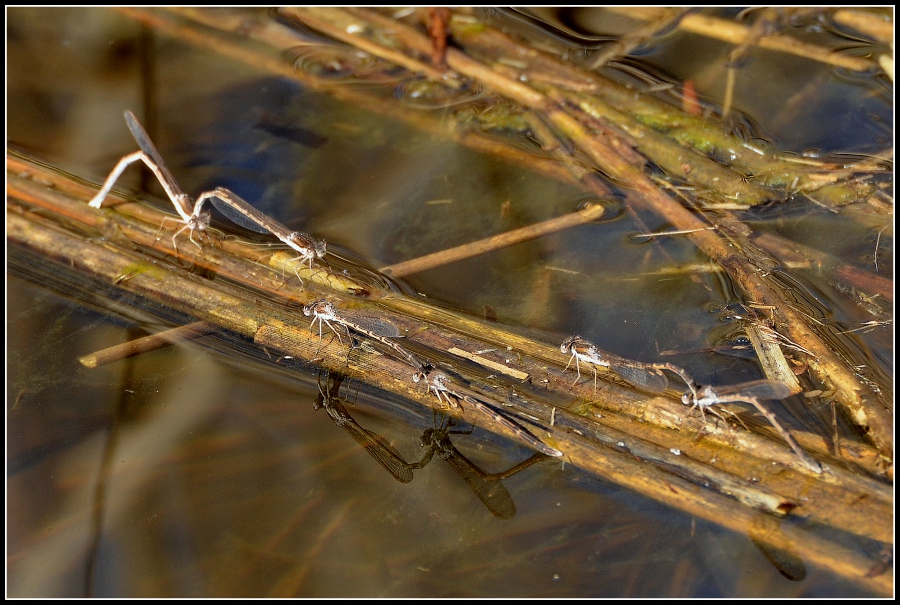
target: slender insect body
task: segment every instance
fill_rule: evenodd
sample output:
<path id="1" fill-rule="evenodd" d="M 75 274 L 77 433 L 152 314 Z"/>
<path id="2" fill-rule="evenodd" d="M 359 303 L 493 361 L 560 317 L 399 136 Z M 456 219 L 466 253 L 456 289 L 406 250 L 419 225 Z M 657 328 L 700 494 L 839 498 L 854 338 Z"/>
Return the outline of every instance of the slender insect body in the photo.
<path id="1" fill-rule="evenodd" d="M 584 362 L 590 365 L 594 373 L 595 389 L 597 377 L 597 367 L 605 367 L 612 370 L 625 380 L 633 385 L 655 393 L 664 392 L 668 386 L 668 380 L 662 369 L 670 369 L 679 374 L 683 371 L 670 364 L 659 364 L 645 363 L 627 359 L 601 350 L 594 345 L 577 336 L 573 336 L 565 340 L 560 347 L 561 352 L 571 354 L 566 370 L 575 360 L 577 375 L 574 384 L 580 379 L 580 363 Z"/>
<path id="2" fill-rule="evenodd" d="M 441 404 L 445 401 L 455 408 L 460 406 L 460 400 L 472 405 L 489 417 L 496 423 L 504 426 L 535 449 L 547 455 L 557 457 L 562 456 L 562 452 L 545 444 L 514 421 L 483 400 L 474 392 L 466 388 L 453 384 L 450 378 L 443 372 L 431 371 L 420 371 L 413 374 L 413 379 L 416 383 L 425 380 L 430 392 L 434 393 Z"/>
<path id="3" fill-rule="evenodd" d="M 802 449 L 790 433 L 783 426 L 771 410 L 763 404 L 762 400 L 773 400 L 784 399 L 792 394 L 791 388 L 786 383 L 769 380 L 758 380 L 732 385 L 698 387 L 694 384 L 690 392 L 683 394 L 682 401 L 685 405 L 691 405 L 700 409 L 701 413 L 706 409 L 718 404 L 734 402 L 743 402 L 754 406 L 769 422 L 808 468 L 817 473 L 822 473 L 822 466 L 807 454 Z"/>
<path id="4" fill-rule="evenodd" d="M 172 238 L 173 246 L 177 252 L 176 238 L 185 230 L 189 230 L 189 241 L 200 247 L 193 237 L 195 231 L 204 232 L 210 224 L 211 214 L 202 207 L 206 200 L 219 200 L 217 207 L 229 209 L 225 215 L 239 223 L 265 233 L 270 233 L 300 254 L 297 260 L 308 261 L 311 269 L 313 259 L 323 257 L 327 251 L 324 240 L 317 240 L 304 233 L 293 231 L 261 212 L 230 190 L 220 187 L 199 195 L 196 202 L 181 189 L 145 130 L 132 112 L 126 110 L 124 115 L 128 128 L 141 150 L 122 157 L 113 169 L 97 194 L 89 203 L 90 207 L 99 208 L 117 180 L 128 166 L 137 161 L 143 161 L 158 179 L 184 225 Z M 236 215 L 244 219 L 235 219 Z"/>
<path id="5" fill-rule="evenodd" d="M 311 269 L 313 259 L 323 257 L 326 252 L 326 243 L 322 240 L 316 240 L 307 234 L 291 230 L 279 222 L 265 214 L 232 191 L 227 188 L 219 187 L 214 190 L 203 193 L 198 197 L 191 214 L 196 215 L 202 212 L 202 206 L 208 199 L 224 212 L 227 217 L 237 223 L 255 230 L 272 234 L 300 255 L 294 260 L 308 261 Z"/>
<path id="6" fill-rule="evenodd" d="M 363 317 L 353 316 L 338 311 L 334 304 L 329 301 L 322 299 L 310 303 L 304 306 L 303 310 L 304 316 L 313 317 L 310 327 L 317 321 L 319 322 L 319 336 L 322 337 L 322 323 L 326 325 L 338 336 L 339 340 L 343 345 L 339 331 L 334 327 L 333 322 L 377 342 L 381 343 L 391 349 L 407 363 L 411 365 L 417 373 L 426 371 L 430 367 L 428 363 L 421 360 L 413 353 L 393 340 L 403 335 L 396 325 L 386 320 L 375 317 Z"/>

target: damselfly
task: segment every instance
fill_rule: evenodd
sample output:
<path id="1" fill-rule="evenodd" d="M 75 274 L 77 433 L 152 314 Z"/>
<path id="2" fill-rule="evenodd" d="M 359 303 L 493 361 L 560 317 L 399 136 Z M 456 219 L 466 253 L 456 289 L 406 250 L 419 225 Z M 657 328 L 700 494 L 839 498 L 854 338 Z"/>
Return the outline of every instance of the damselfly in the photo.
<path id="1" fill-rule="evenodd" d="M 190 197 L 180 187 L 145 130 L 132 112 L 127 110 L 124 114 L 126 123 L 141 150 L 122 157 L 107 178 L 103 186 L 97 194 L 89 203 L 90 207 L 99 208 L 117 179 L 129 165 L 139 160 L 143 161 L 152 171 L 161 184 L 184 225 L 172 238 L 173 244 L 177 252 L 176 237 L 185 230 L 189 230 L 189 240 L 200 248 L 200 246 L 193 238 L 194 231 L 204 231 L 210 224 L 210 212 L 202 212 L 195 206 Z"/>
<path id="2" fill-rule="evenodd" d="M 126 110 L 124 115 L 128 127 L 141 150 L 125 156 L 118 162 L 95 197 L 88 203 L 91 207 L 99 208 L 115 182 L 129 165 L 139 160 L 144 162 L 156 176 L 185 225 L 173 236 L 173 245 L 177 251 L 176 237 L 185 230 L 190 230 L 189 238 L 195 245 L 200 246 L 193 238 L 194 231 L 204 231 L 209 225 L 211 216 L 209 210 L 203 211 L 203 203 L 208 199 L 232 221 L 259 232 L 270 233 L 299 253 L 299 260 L 312 262 L 313 258 L 320 258 L 326 254 L 326 243 L 303 233 L 291 230 L 257 209 L 228 189 L 220 187 L 200 194 L 195 202 L 180 187 L 147 133 L 134 114 Z"/>
<path id="3" fill-rule="evenodd" d="M 709 386 L 695 387 L 689 392 L 683 394 L 682 399 L 684 404 L 699 408 L 701 412 L 713 405 L 732 402 L 744 402 L 753 405 L 772 425 L 808 468 L 817 473 L 821 473 L 822 469 L 820 464 L 805 453 L 793 437 L 781 424 L 773 413 L 763 404 L 761 400 L 778 400 L 786 398 L 792 394 L 791 388 L 786 383 L 770 380 L 759 380 L 723 386 Z"/>
<path id="4" fill-rule="evenodd" d="M 399 344 L 396 339 L 403 336 L 398 327 L 390 321 L 376 317 L 339 311 L 332 302 L 322 299 L 311 302 L 303 307 L 303 312 L 305 316 L 313 318 L 309 328 L 319 321 L 319 337 L 322 338 L 322 325 L 329 327 L 338 337 L 339 341 L 343 344 L 340 332 L 333 326 L 336 324 L 385 345 L 395 352 L 417 372 L 425 371 L 430 366 L 406 348 Z"/>
<path id="5" fill-rule="evenodd" d="M 497 423 L 505 427 L 531 447 L 547 455 L 557 457 L 562 456 L 562 452 L 545 444 L 495 406 L 485 401 L 482 395 L 453 381 L 444 372 L 432 370 L 428 371 L 418 371 L 414 373 L 413 379 L 416 383 L 424 381 L 430 392 L 434 394 L 442 406 L 445 400 L 450 406 L 455 408 L 460 407 L 460 400 L 470 404 Z"/>
<path id="6" fill-rule="evenodd" d="M 214 190 L 202 193 L 198 198 L 194 210 L 195 214 L 201 212 L 202 205 L 208 199 L 227 217 L 235 223 L 261 233 L 270 233 L 301 255 L 296 260 L 303 262 L 308 261 L 311 269 L 313 259 L 323 257 L 326 253 L 326 243 L 322 240 L 318 240 L 305 233 L 293 231 L 279 222 L 260 211 L 242 198 L 227 188 L 218 187 Z"/>
<path id="7" fill-rule="evenodd" d="M 573 384 L 577 383 L 580 378 L 580 362 L 584 362 L 590 365 L 594 373 L 594 382 L 596 390 L 597 372 L 597 367 L 606 367 L 612 370 L 622 378 L 634 386 L 655 393 L 662 393 L 668 386 L 668 379 L 663 370 L 671 371 L 683 379 L 693 393 L 694 383 L 686 371 L 679 367 L 668 363 L 648 363 L 632 360 L 601 350 L 591 343 L 578 336 L 572 336 L 564 341 L 560 346 L 561 352 L 571 354 L 566 369 L 571 365 L 573 359 L 576 363 L 577 376 Z"/>

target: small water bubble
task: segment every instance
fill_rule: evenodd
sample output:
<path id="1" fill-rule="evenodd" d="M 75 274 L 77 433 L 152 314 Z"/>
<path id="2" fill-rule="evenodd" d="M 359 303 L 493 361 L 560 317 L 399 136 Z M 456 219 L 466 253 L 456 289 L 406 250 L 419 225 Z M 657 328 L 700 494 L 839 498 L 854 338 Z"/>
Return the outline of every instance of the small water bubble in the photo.
<path id="1" fill-rule="evenodd" d="M 624 214 L 624 207 L 622 203 L 616 199 L 591 197 L 579 200 L 577 204 L 575 210 L 579 211 L 584 210 L 594 205 L 599 205 L 603 207 L 604 211 L 600 217 L 590 222 L 597 223 L 604 223 L 618 218 Z"/>
<path id="2" fill-rule="evenodd" d="M 421 109 L 440 109 L 470 102 L 481 96 L 481 90 L 472 86 L 464 86 L 456 89 L 438 82 L 422 79 L 413 79 L 402 83 L 395 89 L 395 95 L 398 100 L 409 106 Z"/>
<path id="3" fill-rule="evenodd" d="M 628 243 L 640 245 L 648 243 L 653 240 L 653 236 L 650 234 L 634 232 L 629 232 L 626 236 Z"/>
<path id="4" fill-rule="evenodd" d="M 364 85 L 392 84 L 398 80 L 398 71 L 396 66 L 376 57 L 350 47 L 328 44 L 306 45 L 286 51 L 285 56 L 297 71 L 320 78 L 347 84 Z"/>

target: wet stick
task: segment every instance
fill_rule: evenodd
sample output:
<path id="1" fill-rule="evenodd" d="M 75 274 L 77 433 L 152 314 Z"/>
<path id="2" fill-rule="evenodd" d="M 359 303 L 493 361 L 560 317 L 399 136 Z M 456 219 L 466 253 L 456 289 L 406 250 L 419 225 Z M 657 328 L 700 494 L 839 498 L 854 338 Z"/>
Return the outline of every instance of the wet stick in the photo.
<path id="1" fill-rule="evenodd" d="M 869 71 L 872 67 L 872 62 L 866 59 L 832 51 L 824 48 L 804 43 L 785 35 L 763 37 L 757 41 L 760 48 L 791 54 L 835 66 L 857 71 Z M 752 28 L 732 21 L 695 13 L 684 16 L 679 22 L 678 29 L 683 31 L 717 39 L 736 45 L 744 44 L 752 35 Z M 657 18 L 652 13 L 625 9 L 609 8 L 614 11 L 624 11 L 629 17 L 641 19 Z"/>
<path id="2" fill-rule="evenodd" d="M 604 207 L 599 204 L 592 204 L 587 208 L 553 219 L 459 246 L 380 268 L 380 271 L 394 277 L 402 277 L 503 248 L 596 220 L 604 214 Z"/>
<path id="3" fill-rule="evenodd" d="M 597 404 L 556 409 L 553 436 L 565 450 L 567 462 L 680 509 L 743 533 L 759 513 L 748 508 L 736 485 L 733 497 L 722 492 L 717 472 L 741 484 L 744 490 L 765 490 L 803 504 L 798 511 L 815 524 L 822 521 L 849 533 L 889 542 L 892 490 L 884 483 L 836 465 L 820 477 L 807 474 L 801 482 L 791 470 L 770 464 L 770 456 L 747 452 L 742 444 L 759 442 L 767 455 L 774 446 L 771 438 L 745 434 L 733 444 L 715 450 L 720 468 L 709 467 L 710 455 L 705 442 L 697 445 L 694 433 L 681 429 L 686 421 L 681 404 L 658 397 L 650 400 L 628 389 L 607 385 L 593 396 L 590 389 L 574 388 L 579 397 L 590 398 Z M 131 280 L 117 280 L 135 264 L 137 254 L 130 242 L 113 239 L 99 241 L 95 238 L 97 221 L 102 218 L 85 203 L 94 192 L 57 172 L 31 162 L 28 166 L 8 160 L 8 168 L 7 233 L 11 258 L 27 247 L 59 271 L 104 281 L 117 291 L 141 294 L 134 300 L 147 300 L 202 318 L 251 338 L 273 354 L 306 359 L 315 358 L 320 343 L 296 308 L 285 305 L 285 290 L 269 290 L 256 265 L 245 259 L 246 268 L 232 272 L 241 285 L 237 290 L 225 280 L 198 280 L 181 266 L 163 266 L 165 277 L 138 274 Z M 517 351 L 526 351 L 516 366 L 526 369 L 540 389 L 565 398 L 572 377 L 563 375 L 558 347 L 533 341 L 486 323 L 450 314 L 445 310 L 395 296 L 378 302 L 398 325 L 412 317 L 430 326 L 418 339 L 430 344 L 433 335 L 449 329 L 466 349 L 478 350 L 487 346 L 474 333 L 514 345 Z M 323 363 L 393 393 L 431 407 L 435 398 L 408 380 L 408 365 L 382 355 L 361 355 L 349 364 L 342 349 L 329 355 Z M 783 537 L 772 539 L 796 546 L 798 556 L 856 581 L 863 579 L 872 562 L 802 528 L 802 524 L 791 524 Z M 611 410 L 615 405 L 663 412 L 680 423 L 670 429 L 622 415 L 619 432 L 609 427 L 618 416 Z M 550 411 L 544 400 L 516 401 L 515 406 L 539 417 L 549 426 Z M 148 226 L 123 213 L 116 221 L 130 233 Z M 886 589 L 885 577 L 863 580 L 879 592 Z M 588 414 L 598 405 L 605 407 L 603 418 L 581 417 L 573 412 Z M 364 302 L 335 292 L 334 298 L 358 306 Z M 654 447 L 644 437 L 649 433 L 666 448 Z M 682 456 L 667 454 L 669 448 L 680 448 Z M 156 226 L 145 236 L 152 245 Z M 75 191 L 84 197 L 76 198 L 65 191 Z M 748 474 L 757 479 L 751 483 L 744 479 Z"/>
<path id="4" fill-rule="evenodd" d="M 196 338 L 218 329 L 215 326 L 204 321 L 199 321 L 137 339 L 80 357 L 79 362 L 86 367 L 92 368 L 171 345 L 186 340 Z"/>

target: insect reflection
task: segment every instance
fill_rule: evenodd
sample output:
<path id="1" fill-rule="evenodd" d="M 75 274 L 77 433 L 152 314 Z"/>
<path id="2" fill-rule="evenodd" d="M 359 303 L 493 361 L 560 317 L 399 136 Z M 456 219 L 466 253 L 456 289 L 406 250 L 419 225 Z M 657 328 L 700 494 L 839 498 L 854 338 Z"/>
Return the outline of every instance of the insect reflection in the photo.
<path id="1" fill-rule="evenodd" d="M 462 432 L 452 430 L 453 426 L 448 418 L 436 423 L 436 427 L 425 430 L 420 439 L 420 445 L 428 449 L 419 461 L 410 463 L 385 439 L 376 433 L 362 427 L 350 414 L 338 395 L 343 382 L 343 376 L 327 373 L 323 387 L 321 374 L 319 380 L 319 393 L 316 398 L 315 409 L 324 408 L 333 422 L 345 430 L 383 468 L 398 481 L 409 484 L 413 478 L 413 471 L 422 469 L 429 464 L 436 454 L 439 459 L 445 460 L 493 515 L 502 519 L 512 518 L 516 513 L 516 506 L 509 492 L 500 482 L 534 464 L 551 457 L 539 452 L 505 471 L 497 473 L 487 473 L 459 451 L 451 440 L 450 434 L 467 434 L 472 431 Z"/>

